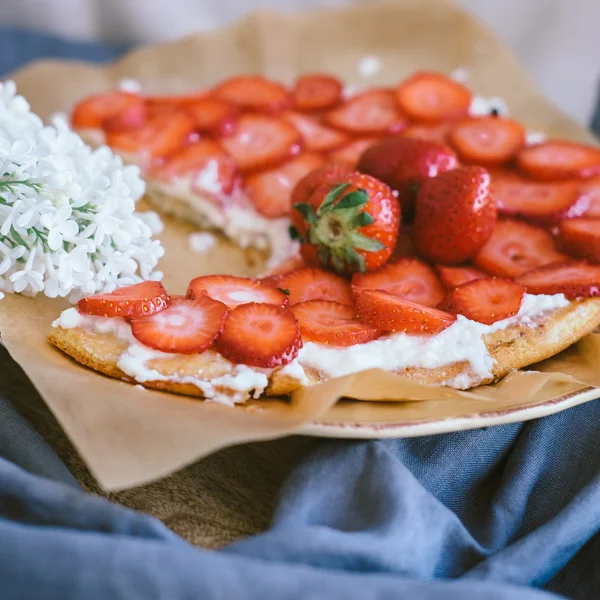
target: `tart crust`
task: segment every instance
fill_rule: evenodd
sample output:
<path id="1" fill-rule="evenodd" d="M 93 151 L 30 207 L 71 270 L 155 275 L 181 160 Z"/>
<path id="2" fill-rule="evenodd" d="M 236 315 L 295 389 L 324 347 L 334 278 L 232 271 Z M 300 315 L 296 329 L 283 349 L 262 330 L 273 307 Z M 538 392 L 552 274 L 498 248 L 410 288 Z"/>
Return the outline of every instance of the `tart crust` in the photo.
<path id="1" fill-rule="evenodd" d="M 554 356 L 600 326 L 600 298 L 590 298 L 571 303 L 567 306 L 545 314 L 536 320 L 534 326 L 519 324 L 486 335 L 484 341 L 491 355 L 495 360 L 492 377 L 483 380 L 473 374 L 468 362 L 460 362 L 437 368 L 408 368 L 397 373 L 416 381 L 429 384 L 443 384 L 460 377 L 469 384 L 460 387 L 470 388 L 498 380 L 511 371 L 525 367 Z M 79 363 L 108 376 L 134 383 L 139 383 L 124 373 L 117 365 L 120 356 L 128 344 L 109 333 L 97 333 L 78 328 L 69 329 L 53 328 L 48 336 L 48 340 Z M 177 355 L 149 360 L 146 366 L 157 371 L 163 377 L 194 377 L 208 382 L 231 372 L 232 365 L 211 349 L 202 354 L 188 355 Z M 303 386 L 300 382 L 279 370 L 274 370 L 269 376 L 269 383 L 264 395 L 286 395 Z M 144 387 L 203 398 L 203 392 L 195 384 L 172 381 L 157 380 L 141 382 Z M 326 379 L 317 372 L 307 370 L 306 375 L 311 385 Z M 217 392 L 233 395 L 235 391 L 217 386 Z"/>

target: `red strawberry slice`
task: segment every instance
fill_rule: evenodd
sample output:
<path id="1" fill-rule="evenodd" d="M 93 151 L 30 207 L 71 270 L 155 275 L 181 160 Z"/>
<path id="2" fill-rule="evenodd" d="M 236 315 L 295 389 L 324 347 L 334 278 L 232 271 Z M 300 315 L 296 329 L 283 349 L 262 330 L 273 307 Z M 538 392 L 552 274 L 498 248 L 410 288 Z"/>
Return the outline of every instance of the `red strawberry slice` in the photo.
<path id="1" fill-rule="evenodd" d="M 248 278 L 225 275 L 209 275 L 195 278 L 190 282 L 186 295 L 189 298 L 197 298 L 206 295 L 221 302 L 230 308 L 246 303 L 267 303 L 284 307 L 288 302 L 286 294 L 259 281 Z"/>
<path id="2" fill-rule="evenodd" d="M 355 273 L 352 278 L 352 291 L 357 296 L 365 290 L 380 290 L 399 297 L 410 302 L 431 307 L 437 306 L 444 296 L 445 292 L 433 268 L 417 259 L 408 257 L 386 265 L 377 271 L 370 273 Z"/>
<path id="3" fill-rule="evenodd" d="M 565 219 L 573 218 L 583 215 L 588 210 L 590 203 L 590 197 L 585 194 L 581 194 L 577 182 L 551 182 L 545 183 L 532 181 L 511 173 L 498 173 L 492 175 L 492 182 L 493 194 L 498 206 L 499 213 L 507 215 L 520 216 L 529 221 L 543 225 L 554 225 Z"/>
<path id="4" fill-rule="evenodd" d="M 186 144 L 194 128 L 193 120 L 186 114 L 182 112 L 173 112 L 150 118 L 146 122 L 141 128 L 125 131 L 107 132 L 106 141 L 110 147 L 123 151 L 140 155 L 146 158 L 155 159 L 168 156 L 174 153 Z"/>
<path id="5" fill-rule="evenodd" d="M 298 320 L 303 340 L 335 346 L 348 346 L 370 342 L 380 337 L 381 333 L 377 328 L 363 324 L 354 317 L 354 308 L 334 301 L 324 300 L 310 300 L 293 305 L 292 309 Z"/>
<path id="6" fill-rule="evenodd" d="M 272 368 L 290 363 L 297 357 L 299 349 L 303 346 L 298 323 L 292 311 L 272 304 L 252 303 L 242 304 L 231 310 L 226 318 L 223 330 L 216 343 L 216 349 L 227 359 L 237 364 L 244 364 L 264 368 Z"/>
<path id="7" fill-rule="evenodd" d="M 572 256 L 589 259 L 594 262 L 600 262 L 600 219 L 570 219 L 572 220 L 563 221 L 560 225 L 558 237 L 559 245 L 565 252 Z"/>
<path id="8" fill-rule="evenodd" d="M 301 149 L 301 136 L 295 128 L 278 118 L 260 115 L 247 114 L 240 117 L 233 134 L 220 140 L 221 144 L 234 159 L 239 169 L 245 172 L 273 167 L 300 153 Z"/>
<path id="9" fill-rule="evenodd" d="M 196 101 L 185 106 L 185 109 L 193 119 L 195 128 L 198 132 L 203 133 L 217 135 L 228 135 L 234 130 L 236 121 L 239 115 L 239 108 L 234 104 L 218 98 L 204 98 Z"/>
<path id="10" fill-rule="evenodd" d="M 178 179 L 189 179 L 193 189 L 199 193 L 218 198 L 231 194 L 237 179 L 237 169 L 235 163 L 216 142 L 208 139 L 200 139 L 199 141 L 184 148 L 172 155 L 162 164 L 157 166 L 153 171 L 153 176 L 157 178 L 172 182 Z"/>
<path id="11" fill-rule="evenodd" d="M 294 105 L 297 110 L 308 112 L 313 111 L 322 111 L 332 108 L 338 104 L 341 100 L 343 87 L 340 81 L 336 78 L 332 76 L 323 74 L 310 74 L 300 77 L 296 83 L 294 91 Z"/>
<path id="12" fill-rule="evenodd" d="M 596 218 L 600 218 L 600 177 L 595 177 L 581 183 L 579 188 L 580 194 L 587 197 L 589 202 L 589 207 L 585 214 L 585 217 Z"/>
<path id="13" fill-rule="evenodd" d="M 260 213 L 269 218 L 276 218 L 290 215 L 292 207 L 291 199 L 292 192 L 299 180 L 321 165 L 325 161 L 320 155 L 305 153 L 274 169 L 256 173 L 247 177 L 245 183 L 245 190 L 252 202 Z"/>
<path id="14" fill-rule="evenodd" d="M 470 105 L 472 97 L 471 93 L 466 87 L 452 79 L 441 74 L 432 72 L 419 72 L 400 83 L 396 90 L 396 102 L 401 112 L 411 119 L 419 121 L 432 122 L 437 122 L 466 115 Z"/>
<path id="15" fill-rule="evenodd" d="M 203 90 L 202 90 L 186 94 L 157 96 L 148 96 L 144 99 L 151 113 L 156 114 L 170 110 L 178 110 L 194 104 L 200 100 L 208 97 L 208 92 Z"/>
<path id="16" fill-rule="evenodd" d="M 392 91 L 384 90 L 373 90 L 351 98 L 341 105 L 326 113 L 325 120 L 331 126 L 354 135 L 373 136 L 399 132 L 408 124 L 397 109 Z"/>
<path id="17" fill-rule="evenodd" d="M 400 132 L 399 136 L 415 139 L 420 139 L 442 144 L 446 144 L 448 135 L 450 130 L 453 126 L 452 122 L 445 122 L 447 123 L 431 124 L 416 124 L 410 125 L 405 129 Z"/>
<path id="18" fill-rule="evenodd" d="M 72 127 L 81 129 L 88 128 L 102 128 L 105 121 L 116 118 L 120 115 L 131 111 L 144 110 L 144 100 L 136 94 L 119 91 L 111 91 L 109 92 L 90 96 L 78 103 L 73 110 L 71 117 Z"/>
<path id="19" fill-rule="evenodd" d="M 129 130 L 138 128 L 143 126 L 148 117 L 148 106 L 143 102 L 132 105 L 116 115 L 107 117 L 102 121 L 102 127 L 105 132 Z"/>
<path id="20" fill-rule="evenodd" d="M 223 329 L 227 313 L 227 307 L 223 304 L 206 296 L 195 299 L 174 298 L 170 306 L 159 313 L 144 317 L 136 318 L 131 321 L 132 334 L 140 342 L 146 346 L 167 353 L 190 354 L 201 353 L 208 349 L 215 341 Z"/>
<path id="21" fill-rule="evenodd" d="M 463 283 L 450 292 L 439 305 L 439 309 L 455 314 L 459 314 L 471 320 L 489 325 L 515 315 L 519 310 L 526 290 L 524 286 L 507 279 L 485 278 Z"/>
<path id="22" fill-rule="evenodd" d="M 529 294 L 547 294 L 551 295 L 561 293 L 569 299 L 598 296 L 600 295 L 600 266 L 588 264 L 584 262 L 567 261 L 567 262 L 549 264 L 528 271 L 519 276 L 515 281 L 525 286 Z"/>
<path id="23" fill-rule="evenodd" d="M 341 146 L 347 143 L 349 139 L 347 135 L 339 131 L 323 125 L 314 117 L 295 112 L 287 112 L 282 115 L 283 119 L 296 128 L 301 135 L 305 149 L 310 151 L 321 152 L 325 152 Z"/>
<path id="24" fill-rule="evenodd" d="M 558 261 L 563 261 L 567 258 L 556 250 L 552 236 L 545 230 L 522 222 L 506 219 L 498 222 L 488 241 L 475 257 L 474 261 L 477 267 L 490 274 L 500 277 L 513 278 L 529 270 L 542 265 Z"/>
<path id="25" fill-rule="evenodd" d="M 153 281 L 146 281 L 130 286 L 119 288 L 110 293 L 96 295 L 79 300 L 77 307 L 79 312 L 92 315 L 106 317 L 120 317 L 129 318 L 140 317 L 153 314 L 166 308 L 170 304 L 170 299 L 161 283 Z"/>
<path id="26" fill-rule="evenodd" d="M 554 140 L 527 147 L 519 152 L 516 159 L 518 167 L 527 175 L 540 180 L 563 180 L 600 174 L 600 149 L 595 147 L 570 141 Z"/>
<path id="27" fill-rule="evenodd" d="M 365 290 L 359 294 L 356 303 L 357 317 L 366 325 L 390 332 L 399 332 L 411 334 L 424 334 L 431 335 L 439 333 L 451 325 L 456 321 L 456 316 L 440 310 L 411 302 L 386 292 L 377 290 Z"/>
<path id="28" fill-rule="evenodd" d="M 487 278 L 489 276 L 482 271 L 474 267 L 449 267 L 440 265 L 436 265 L 435 268 L 444 286 L 447 290 L 451 290 L 465 283 L 479 279 Z"/>
<path id="29" fill-rule="evenodd" d="M 290 272 L 281 276 L 278 282 L 278 287 L 289 292 L 288 298 L 291 305 L 311 300 L 328 300 L 351 306 L 355 305 L 349 282 L 329 271 L 313 268 L 302 268 Z"/>
<path id="30" fill-rule="evenodd" d="M 292 102 L 292 97 L 289 91 L 281 84 L 256 75 L 233 77 L 223 82 L 214 89 L 215 96 L 236 105 L 245 110 L 269 113 L 274 113 L 288 108 Z"/>
<path id="31" fill-rule="evenodd" d="M 362 155 L 357 166 L 358 171 L 372 176 L 382 181 L 398 192 L 398 198 L 401 203 L 403 217 L 411 218 L 414 213 L 414 203 L 420 185 L 430 178 L 436 177 L 441 173 L 454 169 L 459 165 L 455 154 L 448 146 L 428 141 L 395 136 L 383 139 L 366 150 Z"/>
<path id="32" fill-rule="evenodd" d="M 464 161 L 485 166 L 499 165 L 508 162 L 525 144 L 525 129 L 521 124 L 513 120 L 494 117 L 483 117 L 485 118 L 469 119 L 461 122 L 454 126 L 449 133 L 448 140 L 459 156 Z"/>
<path id="33" fill-rule="evenodd" d="M 491 194 L 489 173 L 481 167 L 462 167 L 444 172 L 423 182 L 419 190 L 415 205 L 414 234 L 413 238 L 418 254 L 430 262 L 452 265 L 458 265 L 472 259 L 487 241 L 492 233 L 497 217 L 497 206 Z"/>
<path id="34" fill-rule="evenodd" d="M 328 153 L 328 160 L 335 162 L 343 162 L 353 169 L 356 167 L 363 153 L 369 148 L 378 142 L 378 138 L 372 137 L 355 140 L 333 151 Z"/>

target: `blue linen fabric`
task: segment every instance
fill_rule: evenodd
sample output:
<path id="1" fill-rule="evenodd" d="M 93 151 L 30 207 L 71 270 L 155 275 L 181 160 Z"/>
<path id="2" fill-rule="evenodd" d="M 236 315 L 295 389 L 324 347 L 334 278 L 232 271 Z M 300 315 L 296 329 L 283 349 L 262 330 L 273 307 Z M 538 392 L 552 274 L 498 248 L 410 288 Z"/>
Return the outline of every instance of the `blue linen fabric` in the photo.
<path id="1" fill-rule="evenodd" d="M 556 415 L 531 422 L 416 439 L 363 442 L 313 441 L 309 452 L 284 485 L 271 527 L 267 532 L 217 551 L 195 549 L 154 519 L 84 493 L 58 457 L 4 396 L 0 395 L 0 599 L 73 600 L 137 600 L 326 598 L 369 599 L 404 598 L 430 600 L 538 600 L 561 597 L 583 600 L 600 598 L 600 402 L 591 402 Z M 49 54 L 104 61 L 118 55 L 118 49 L 67 43 L 47 36 L 0 29 L 0 73 L 5 73 L 24 60 Z"/>

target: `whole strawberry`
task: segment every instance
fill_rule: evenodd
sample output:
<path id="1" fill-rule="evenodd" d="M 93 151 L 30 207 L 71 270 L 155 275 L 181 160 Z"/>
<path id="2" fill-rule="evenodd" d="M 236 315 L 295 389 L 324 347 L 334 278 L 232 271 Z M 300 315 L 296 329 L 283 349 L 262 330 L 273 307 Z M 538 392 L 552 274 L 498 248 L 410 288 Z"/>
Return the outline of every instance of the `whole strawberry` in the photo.
<path id="1" fill-rule="evenodd" d="M 321 265 L 346 275 L 355 272 L 371 271 L 383 265 L 390 257 L 395 247 L 400 223 L 400 204 L 389 187 L 375 178 L 357 173 L 350 173 L 339 184 L 324 183 L 318 186 L 306 201 L 294 204 L 293 213 L 294 234 L 301 240 L 303 256 L 308 257 L 316 255 Z"/>
<path id="2" fill-rule="evenodd" d="M 497 219 L 497 209 L 496 204 L 490 193 L 490 174 L 482 167 L 464 167 L 447 172 L 425 182 L 420 189 L 415 206 L 414 242 L 417 252 L 424 258 L 433 263 L 453 265 L 462 263 L 474 257 L 490 237 Z"/>
<path id="3" fill-rule="evenodd" d="M 404 218 L 411 218 L 414 212 L 414 203 L 420 185 L 429 179 L 449 170 L 455 169 L 458 165 L 457 157 L 450 148 L 442 144 L 428 140 L 400 137 L 389 137 L 368 148 L 362 155 L 357 167 L 358 171 L 372 176 L 382 181 L 398 192 Z"/>

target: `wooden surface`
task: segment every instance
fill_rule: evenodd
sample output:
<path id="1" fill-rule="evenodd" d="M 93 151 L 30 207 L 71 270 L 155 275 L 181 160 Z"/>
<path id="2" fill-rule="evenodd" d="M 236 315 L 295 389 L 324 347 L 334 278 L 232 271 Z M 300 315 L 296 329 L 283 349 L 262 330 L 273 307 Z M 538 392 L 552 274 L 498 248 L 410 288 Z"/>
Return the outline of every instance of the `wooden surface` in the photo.
<path id="1" fill-rule="evenodd" d="M 284 479 L 310 442 L 310 438 L 295 437 L 271 442 L 250 444 L 226 449 L 157 482 L 117 493 L 103 494 L 56 421 L 20 368 L 10 357 L 5 349 L 0 346 L 0 392 L 9 398 L 18 409 L 53 448 L 86 491 L 104 496 L 127 507 L 146 512 L 160 519 L 174 531 L 194 544 L 203 547 L 214 548 L 264 530 L 268 527 L 278 491 Z"/>

